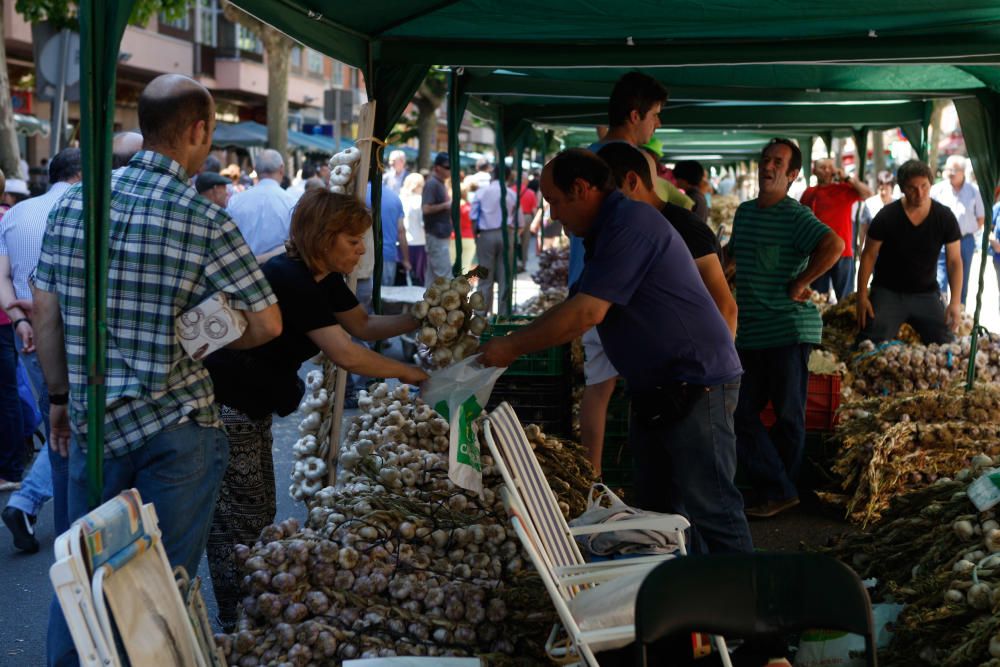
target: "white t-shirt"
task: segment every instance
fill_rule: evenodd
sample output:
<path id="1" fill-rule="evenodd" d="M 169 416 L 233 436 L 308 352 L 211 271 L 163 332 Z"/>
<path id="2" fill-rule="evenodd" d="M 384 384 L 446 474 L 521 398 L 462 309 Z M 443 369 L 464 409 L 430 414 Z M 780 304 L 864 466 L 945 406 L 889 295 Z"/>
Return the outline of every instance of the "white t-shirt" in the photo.
<path id="1" fill-rule="evenodd" d="M 404 208 L 406 239 L 409 247 L 425 245 L 425 232 L 423 224 L 422 205 L 422 195 L 411 193 L 400 197 Z"/>

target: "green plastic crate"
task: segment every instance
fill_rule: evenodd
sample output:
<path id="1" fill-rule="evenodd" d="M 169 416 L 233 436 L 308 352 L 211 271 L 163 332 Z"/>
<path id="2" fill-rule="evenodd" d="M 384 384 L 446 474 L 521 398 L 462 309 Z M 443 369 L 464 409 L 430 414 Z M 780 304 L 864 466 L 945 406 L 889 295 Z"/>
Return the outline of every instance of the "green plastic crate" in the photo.
<path id="1" fill-rule="evenodd" d="M 569 349 L 568 345 L 563 345 L 524 355 L 516 360 L 504 373 L 508 376 L 562 376 L 568 367 L 568 357 Z M 529 323 L 536 318 L 528 316 L 515 316 L 504 318 L 498 321 L 498 317 L 494 316 L 491 320 L 490 325 L 483 333 L 480 339 L 481 344 L 492 338 L 504 336 L 522 326 Z"/>

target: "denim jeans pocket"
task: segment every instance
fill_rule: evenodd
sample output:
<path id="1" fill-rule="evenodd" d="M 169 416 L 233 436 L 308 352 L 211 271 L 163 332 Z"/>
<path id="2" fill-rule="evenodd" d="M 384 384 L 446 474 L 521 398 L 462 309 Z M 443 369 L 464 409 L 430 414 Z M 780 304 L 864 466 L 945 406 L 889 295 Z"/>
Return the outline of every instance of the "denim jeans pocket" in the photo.
<path id="1" fill-rule="evenodd" d="M 151 475 L 162 482 L 179 483 L 189 481 L 205 474 L 205 468 L 212 458 L 209 450 L 215 447 L 215 430 L 188 423 L 178 428 L 166 430 L 151 438 L 147 444 Z"/>

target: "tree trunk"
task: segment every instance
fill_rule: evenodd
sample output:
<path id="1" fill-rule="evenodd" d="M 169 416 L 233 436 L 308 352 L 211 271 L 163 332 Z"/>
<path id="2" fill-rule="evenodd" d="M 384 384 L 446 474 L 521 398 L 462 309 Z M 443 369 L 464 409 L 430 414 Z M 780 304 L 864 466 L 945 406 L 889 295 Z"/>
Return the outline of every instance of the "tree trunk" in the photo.
<path id="1" fill-rule="evenodd" d="M 951 103 L 949 100 L 932 100 L 933 107 L 929 121 L 927 135 L 927 162 L 934 174 L 937 174 L 937 168 L 939 149 L 938 147 L 941 140 L 941 117 L 945 106 Z"/>
<path id="2" fill-rule="evenodd" d="M 7 65 L 5 45 L 0 40 L 0 166 L 7 178 L 27 178 L 28 174 L 19 174 L 19 150 L 18 146 L 10 92 L 10 84 Z M 3 35 L 3 19 L 4 1 L 0 0 L 0 35 Z"/>
<path id="3" fill-rule="evenodd" d="M 874 174 L 871 175 L 876 178 L 876 186 L 878 174 L 886 168 L 886 163 L 884 151 L 884 143 L 883 138 L 884 134 L 884 130 L 872 130 L 872 139 L 871 146 L 873 154 L 873 168 Z"/>
<path id="4" fill-rule="evenodd" d="M 292 43 L 285 35 L 268 26 L 263 28 L 261 36 L 265 49 L 268 73 L 267 120 L 269 146 L 287 157 L 288 133 L 288 82 L 290 58 Z"/>
<path id="5" fill-rule="evenodd" d="M 417 120 L 419 143 L 417 164 L 420 171 L 431 169 L 432 158 L 431 151 L 436 150 L 437 136 L 437 125 L 436 110 L 438 106 L 418 96 L 413 100 L 418 109 L 418 116 Z"/>

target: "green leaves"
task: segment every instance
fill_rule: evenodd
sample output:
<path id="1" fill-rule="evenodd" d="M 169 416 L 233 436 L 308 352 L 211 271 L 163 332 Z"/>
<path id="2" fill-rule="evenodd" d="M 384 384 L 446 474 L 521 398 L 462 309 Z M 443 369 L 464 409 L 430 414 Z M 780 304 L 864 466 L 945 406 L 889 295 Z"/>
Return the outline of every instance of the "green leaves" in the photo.
<path id="1" fill-rule="evenodd" d="M 78 30 L 77 3 L 70 0 L 16 0 L 15 9 L 29 23 L 48 21 L 58 29 L 68 28 L 72 30 Z M 169 19 L 180 18 L 193 3 L 193 0 L 137 0 L 134 5 L 130 21 L 133 25 L 145 26 L 154 15 L 161 12 Z"/>

